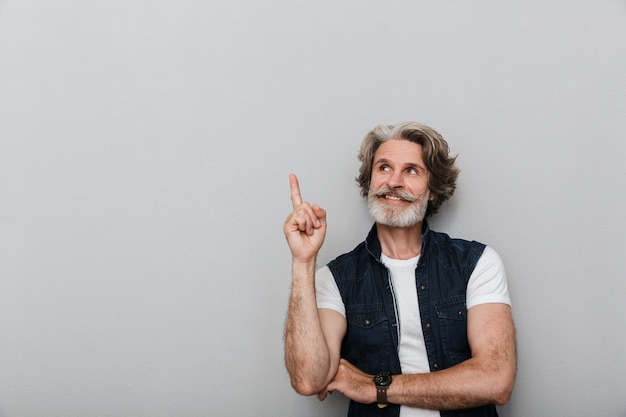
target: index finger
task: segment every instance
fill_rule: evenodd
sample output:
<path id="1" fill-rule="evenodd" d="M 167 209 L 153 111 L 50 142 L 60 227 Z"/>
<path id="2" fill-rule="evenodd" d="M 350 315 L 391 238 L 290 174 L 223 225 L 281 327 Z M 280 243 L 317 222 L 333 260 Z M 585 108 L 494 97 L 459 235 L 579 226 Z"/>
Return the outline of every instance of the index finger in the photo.
<path id="1" fill-rule="evenodd" d="M 291 195 L 291 199 L 294 210 L 300 205 L 302 204 L 302 199 L 298 180 L 295 174 L 290 174 L 289 178 L 290 182 Z"/>

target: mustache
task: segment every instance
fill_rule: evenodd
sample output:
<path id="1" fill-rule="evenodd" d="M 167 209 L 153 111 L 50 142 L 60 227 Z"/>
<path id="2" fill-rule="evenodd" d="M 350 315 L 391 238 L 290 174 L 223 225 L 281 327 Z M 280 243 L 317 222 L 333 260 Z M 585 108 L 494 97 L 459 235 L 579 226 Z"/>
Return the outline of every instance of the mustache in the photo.
<path id="1" fill-rule="evenodd" d="M 376 190 L 370 188 L 368 195 L 370 197 L 382 197 L 388 195 L 395 196 L 409 202 L 413 202 L 418 200 L 424 196 L 427 191 L 425 191 L 417 195 L 401 190 L 392 189 L 388 187 L 383 187 Z"/>

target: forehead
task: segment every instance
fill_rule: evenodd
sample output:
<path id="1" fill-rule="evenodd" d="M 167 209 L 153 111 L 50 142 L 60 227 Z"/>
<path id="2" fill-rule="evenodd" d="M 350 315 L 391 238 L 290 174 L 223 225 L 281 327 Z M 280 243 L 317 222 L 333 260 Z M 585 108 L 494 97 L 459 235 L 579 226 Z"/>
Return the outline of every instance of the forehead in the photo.
<path id="1" fill-rule="evenodd" d="M 374 155 L 374 163 L 376 163 L 380 160 L 383 159 L 389 162 L 393 162 L 401 164 L 413 164 L 424 165 L 423 158 L 423 147 L 420 145 L 405 139 L 392 139 L 381 144 Z"/>

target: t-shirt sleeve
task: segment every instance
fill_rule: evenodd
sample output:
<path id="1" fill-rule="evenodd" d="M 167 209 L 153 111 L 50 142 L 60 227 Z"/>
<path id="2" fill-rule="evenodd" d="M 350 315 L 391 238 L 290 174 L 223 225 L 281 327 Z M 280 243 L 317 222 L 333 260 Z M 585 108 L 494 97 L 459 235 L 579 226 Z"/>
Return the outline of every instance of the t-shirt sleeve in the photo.
<path id="1" fill-rule="evenodd" d="M 345 317 L 345 307 L 338 288 L 332 273 L 328 267 L 324 266 L 317 271 L 315 276 L 316 286 L 316 293 L 317 307 L 330 309 L 336 311 Z"/>
<path id="2" fill-rule="evenodd" d="M 474 306 L 487 303 L 502 303 L 511 305 L 506 274 L 502 260 L 495 250 L 489 247 L 486 247 L 469 279 L 466 296 L 467 308 L 469 309 Z"/>

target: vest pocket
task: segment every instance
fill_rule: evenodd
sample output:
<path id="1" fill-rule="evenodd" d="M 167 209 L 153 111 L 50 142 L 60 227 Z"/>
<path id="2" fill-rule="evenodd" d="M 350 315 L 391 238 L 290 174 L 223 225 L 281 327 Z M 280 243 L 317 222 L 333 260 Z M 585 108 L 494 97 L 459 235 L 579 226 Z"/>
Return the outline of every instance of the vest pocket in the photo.
<path id="1" fill-rule="evenodd" d="M 387 320 L 384 307 L 382 304 L 375 304 L 371 305 L 361 305 L 351 306 L 347 308 L 346 315 L 349 326 L 354 326 L 365 329 L 370 329 L 374 328 L 378 325 Z"/>
<path id="2" fill-rule="evenodd" d="M 467 316 L 466 299 L 463 294 L 441 300 L 434 305 L 439 322 L 442 339 L 442 345 L 449 366 L 459 363 L 470 358 L 471 354 L 467 338 Z"/>
<path id="3" fill-rule="evenodd" d="M 384 368 L 389 353 L 390 345 L 389 328 L 388 319 L 383 304 L 378 304 L 364 305 L 360 304 L 356 305 L 346 306 L 347 332 L 342 345 L 342 356 L 359 368 L 368 373 L 374 373 L 387 368 Z"/>

